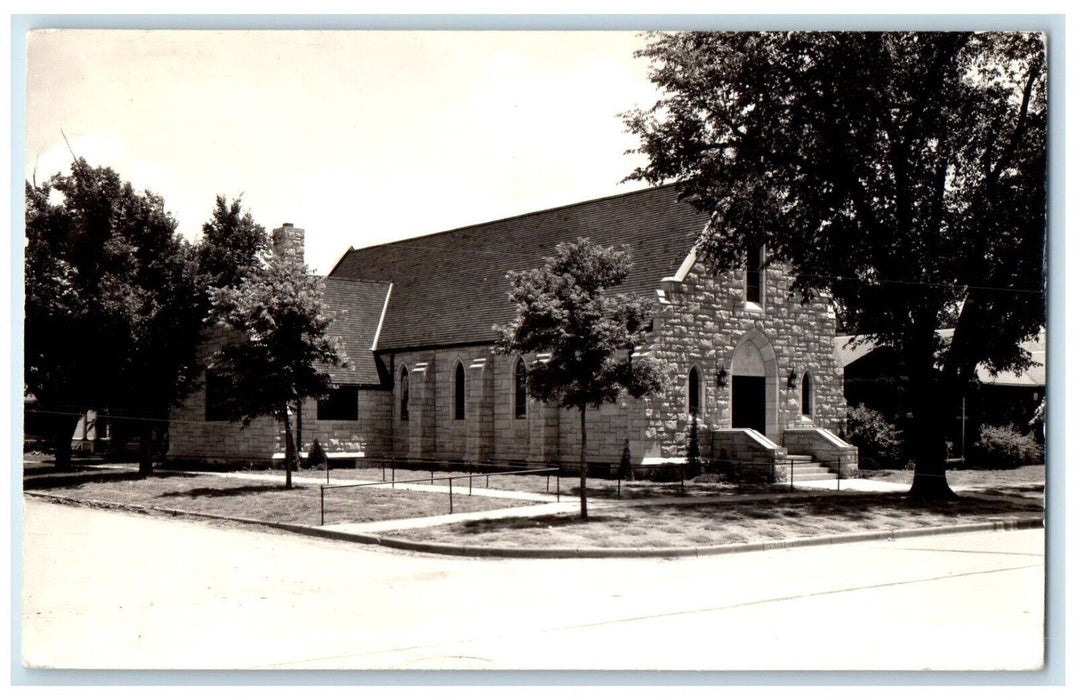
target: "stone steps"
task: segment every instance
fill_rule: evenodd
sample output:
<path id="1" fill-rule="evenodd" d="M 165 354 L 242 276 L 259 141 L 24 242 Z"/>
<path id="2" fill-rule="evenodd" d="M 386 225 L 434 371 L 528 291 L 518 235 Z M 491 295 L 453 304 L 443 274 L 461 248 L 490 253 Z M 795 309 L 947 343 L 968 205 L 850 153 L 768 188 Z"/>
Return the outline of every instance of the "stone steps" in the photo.
<path id="1" fill-rule="evenodd" d="M 786 474 L 785 481 L 791 476 L 796 481 L 826 480 L 835 478 L 835 474 L 826 467 L 815 461 L 811 455 L 788 455 L 787 459 L 791 464 L 785 463 Z"/>
<path id="2" fill-rule="evenodd" d="M 818 473 L 802 473 L 797 469 L 793 477 L 794 482 L 826 480 L 837 478 L 835 474 L 827 471 Z M 786 475 L 785 481 L 786 483 L 789 479 L 788 475 Z"/>

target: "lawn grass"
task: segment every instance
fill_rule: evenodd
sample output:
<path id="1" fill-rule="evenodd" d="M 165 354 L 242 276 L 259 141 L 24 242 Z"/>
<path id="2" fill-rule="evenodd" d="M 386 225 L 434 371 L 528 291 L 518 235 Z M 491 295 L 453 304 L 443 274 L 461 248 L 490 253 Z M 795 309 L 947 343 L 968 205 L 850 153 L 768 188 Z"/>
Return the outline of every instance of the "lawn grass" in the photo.
<path id="1" fill-rule="evenodd" d="M 953 487 L 986 487 L 1003 486 L 1033 482 L 1044 482 L 1046 473 L 1045 465 L 1030 465 L 1011 469 L 994 470 L 949 468 L 946 472 L 947 482 Z M 911 484 L 914 472 L 909 470 L 862 470 L 861 476 L 875 480 Z"/>
<path id="2" fill-rule="evenodd" d="M 194 513 L 251 519 L 281 523 L 315 525 L 320 523 L 320 489 L 316 486 L 300 484 L 291 489 L 283 488 L 283 478 L 278 482 L 258 482 L 211 475 L 168 473 L 139 480 L 132 473 L 126 480 L 88 481 L 78 484 L 36 489 L 53 495 L 110 504 L 180 510 Z M 330 489 L 325 492 L 325 522 L 366 522 L 447 514 L 449 510 L 448 493 L 427 493 L 402 489 L 366 488 Z M 453 493 L 453 512 L 481 511 L 525 505 L 525 501 L 468 496 L 465 491 Z"/>
<path id="3" fill-rule="evenodd" d="M 401 530 L 386 535 L 424 541 L 514 547 L 685 547 L 779 540 L 873 530 L 891 530 L 988 521 L 1028 515 L 1042 516 L 1044 488 L 1027 484 L 1045 479 L 1042 466 L 995 472 L 972 470 L 950 470 L 950 483 L 958 487 L 980 486 L 955 502 L 923 506 L 909 503 L 902 493 L 888 494 L 844 492 L 788 493 L 785 486 L 744 488 L 708 479 L 687 483 L 686 496 L 754 494 L 756 499 L 715 503 L 673 502 L 657 505 L 640 504 L 639 498 L 680 495 L 680 483 L 622 482 L 622 498 L 613 507 L 600 507 L 601 498 L 616 498 L 616 480 L 591 479 L 589 493 L 596 499 L 590 521 L 583 523 L 576 514 L 477 521 L 449 526 Z M 263 471 L 238 475 L 165 472 L 140 480 L 133 464 L 120 468 L 87 468 L 49 483 L 47 469 L 25 468 L 28 488 L 85 501 L 173 510 L 291 524 L 318 525 L 320 488 L 316 484 L 298 483 L 291 491 L 283 488 L 283 471 Z M 449 513 L 448 494 L 379 487 L 359 487 L 325 491 L 326 523 L 383 521 Z M 437 478 L 454 474 L 453 512 L 473 512 L 527 505 L 534 501 L 467 495 L 467 472 L 435 472 Z M 545 494 L 545 475 L 491 475 L 488 488 Z M 381 481 L 381 469 L 332 469 L 330 481 Z M 569 499 L 579 490 L 576 477 L 561 477 L 561 494 Z M 910 483 L 910 472 L 870 473 L 889 481 Z M 429 472 L 398 470 L 397 479 L 428 478 Z M 322 482 L 324 471 L 299 470 L 295 476 Z M 472 477 L 474 489 L 486 488 L 485 475 Z"/>
<path id="4" fill-rule="evenodd" d="M 496 547 L 607 548 L 642 547 L 646 548 L 706 546 L 783 540 L 866 531 L 887 531 L 989 521 L 1022 516 L 1042 516 L 1041 494 L 1000 489 L 995 495 L 1005 498 L 964 497 L 955 502 L 921 506 L 909 503 L 902 494 L 832 493 L 770 501 L 651 505 L 595 510 L 585 523 L 576 514 L 466 522 L 448 526 L 383 533 L 387 536 L 423 541 Z"/>

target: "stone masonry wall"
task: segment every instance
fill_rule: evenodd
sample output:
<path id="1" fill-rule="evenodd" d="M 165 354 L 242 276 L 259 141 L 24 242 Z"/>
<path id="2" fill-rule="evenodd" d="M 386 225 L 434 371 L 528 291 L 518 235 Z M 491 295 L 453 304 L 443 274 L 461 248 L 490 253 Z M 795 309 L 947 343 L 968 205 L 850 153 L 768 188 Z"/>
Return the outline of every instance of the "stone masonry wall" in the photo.
<path id="1" fill-rule="evenodd" d="M 393 422 L 395 456 L 416 459 L 453 460 L 544 463 L 551 461 L 577 462 L 579 447 L 579 412 L 547 406 L 529 398 L 525 417 L 515 417 L 515 376 L 517 357 L 495 355 L 488 346 L 465 347 L 396 353 L 393 359 L 395 375 Z M 619 462 L 625 438 L 631 440 L 633 457 L 638 461 L 642 459 L 645 447 L 643 437 L 646 425 L 642 404 L 630 399 L 587 412 L 588 461 Z M 466 396 L 465 418 L 457 421 L 453 416 L 455 369 L 457 362 L 465 368 Z M 399 380 L 401 367 L 409 369 L 409 421 L 401 421 L 399 413 Z M 415 367 L 421 367 L 425 380 L 416 378 Z M 524 361 L 531 367 L 537 358 L 527 357 Z"/>
<path id="2" fill-rule="evenodd" d="M 247 428 L 237 422 L 205 420 L 206 396 L 204 383 L 182 403 L 172 410 L 170 420 L 168 461 L 194 460 L 207 462 L 264 464 L 270 461 L 273 454 L 284 451 L 283 429 L 276 420 L 266 417 L 255 419 Z M 303 407 L 303 450 L 308 449 L 316 436 L 327 451 L 365 451 L 369 456 L 389 452 L 391 434 L 384 432 L 391 429 L 391 395 L 389 391 L 372 389 L 358 391 L 359 421 L 317 421 L 317 400 L 308 398 Z M 207 358 L 222 347 L 223 339 L 219 333 L 211 333 L 202 347 L 202 357 Z"/>
<path id="3" fill-rule="evenodd" d="M 718 429 L 731 427 L 732 358 L 737 346 L 749 334 L 772 347 L 776 368 L 776 433 L 766 435 L 780 446 L 784 428 L 820 426 L 836 431 L 844 418 L 843 371 L 836 361 L 832 341 L 836 331 L 835 315 L 824 297 L 802 304 L 798 295 L 790 295 L 790 276 L 777 266 L 765 270 L 762 304 L 754 305 L 745 302 L 745 271 L 738 270 L 711 277 L 698 262 L 680 281 L 670 278 L 662 281 L 662 308 L 656 323 L 652 353 L 670 367 L 673 380 L 660 399 L 651 401 L 647 409 L 647 436 L 664 456 L 684 456 L 690 423 L 687 405 L 688 373 L 693 365 L 700 372 L 700 395 L 699 426 Z M 800 405 L 802 378 L 806 372 L 810 374 L 814 396 L 812 416 L 803 416 Z M 794 369 L 798 384 L 793 390 L 787 386 L 787 376 Z M 727 373 L 726 386 L 718 386 L 717 376 L 722 367 Z"/>
<path id="4" fill-rule="evenodd" d="M 617 463 L 627 440 L 636 465 L 645 458 L 684 457 L 691 423 L 687 406 L 687 375 L 694 366 L 700 375 L 700 435 L 731 426 L 731 390 L 734 352 L 747 335 L 768 346 L 770 382 L 776 388 L 769 406 L 776 428 L 766 435 L 780 446 L 785 428 L 823 427 L 837 432 L 844 416 L 843 375 L 834 355 L 835 316 L 826 299 L 817 298 L 805 304 L 790 294 L 790 277 L 776 266 L 765 271 L 762 304 L 752 305 L 744 301 L 745 274 L 741 269 L 711 278 L 698 263 L 680 280 L 662 280 L 662 303 L 649 352 L 666 363 L 672 380 L 661 395 L 637 401 L 629 398 L 587 412 L 588 461 Z M 578 411 L 545 406 L 529 399 L 526 418 L 514 417 L 514 375 L 517 358 L 494 355 L 488 346 L 474 346 L 397 353 L 394 358 L 397 379 L 402 365 L 411 371 L 410 422 L 400 422 L 398 406 L 394 411 L 395 455 L 414 458 L 577 463 L 580 438 Z M 464 421 L 452 418 L 455 364 L 465 367 L 467 409 Z M 803 416 L 800 405 L 803 376 L 811 376 L 813 403 L 811 415 Z M 716 377 L 720 368 L 727 370 L 726 386 L 717 386 Z M 791 389 L 786 378 L 794 369 L 798 385 Z M 699 445 L 705 455 L 709 445 Z"/>

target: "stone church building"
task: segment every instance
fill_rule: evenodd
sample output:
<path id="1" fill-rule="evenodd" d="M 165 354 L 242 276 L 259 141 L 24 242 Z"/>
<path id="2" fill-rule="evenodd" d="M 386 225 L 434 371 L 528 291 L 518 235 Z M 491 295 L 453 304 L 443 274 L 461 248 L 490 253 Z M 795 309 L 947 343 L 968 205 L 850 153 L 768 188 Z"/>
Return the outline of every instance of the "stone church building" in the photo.
<path id="1" fill-rule="evenodd" d="M 596 463 L 618 463 L 627 440 L 635 464 L 683 461 L 693 415 L 698 425 L 703 458 L 762 461 L 807 454 L 833 469 L 854 470 L 856 449 L 835 437 L 845 413 L 842 371 L 834 353 L 835 313 L 825 296 L 802 304 L 779 266 L 762 267 L 762 251 L 748 251 L 744 268 L 712 277 L 694 258 L 692 246 L 707 218 L 677 198 L 675 187 L 662 186 L 362 249 L 349 249 L 324 280 L 325 301 L 338 316 L 332 332 L 342 338 L 352 367 L 331 371 L 338 387 L 329 398 L 307 401 L 302 410 L 302 441 L 305 449 L 316 437 L 328 452 L 416 460 L 452 460 L 573 464 L 578 459 L 579 413 L 536 402 L 524 393 L 525 372 L 541 357 L 493 355 L 494 326 L 514 319 L 505 273 L 537 267 L 558 243 L 584 236 L 601 245 L 629 245 L 635 265 L 620 290 L 650 296 L 660 303 L 649 346 L 644 349 L 669 365 L 673 379 L 659 395 L 588 410 L 588 458 Z M 283 450 L 280 426 L 265 418 L 244 429 L 216 413 L 213 377 L 172 414 L 169 455 L 171 460 L 266 461 Z M 287 224 L 274 231 L 274 246 L 302 246 L 303 231 Z"/>

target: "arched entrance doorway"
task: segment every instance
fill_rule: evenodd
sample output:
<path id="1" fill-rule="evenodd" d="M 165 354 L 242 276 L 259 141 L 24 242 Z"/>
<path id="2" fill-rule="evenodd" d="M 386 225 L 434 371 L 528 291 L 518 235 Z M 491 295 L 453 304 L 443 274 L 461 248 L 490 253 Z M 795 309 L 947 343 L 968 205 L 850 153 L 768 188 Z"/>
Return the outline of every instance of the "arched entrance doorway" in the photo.
<path id="1" fill-rule="evenodd" d="M 760 331 L 751 331 L 742 338 L 733 353 L 731 361 L 732 375 L 730 402 L 731 428 L 750 428 L 769 436 L 775 435 L 777 427 L 777 377 L 775 353 L 769 340 Z"/>

